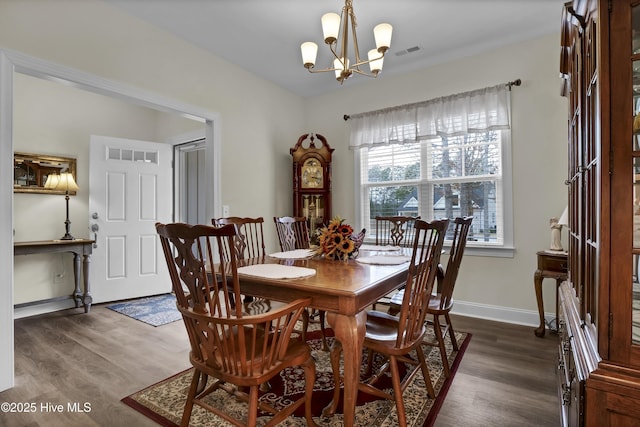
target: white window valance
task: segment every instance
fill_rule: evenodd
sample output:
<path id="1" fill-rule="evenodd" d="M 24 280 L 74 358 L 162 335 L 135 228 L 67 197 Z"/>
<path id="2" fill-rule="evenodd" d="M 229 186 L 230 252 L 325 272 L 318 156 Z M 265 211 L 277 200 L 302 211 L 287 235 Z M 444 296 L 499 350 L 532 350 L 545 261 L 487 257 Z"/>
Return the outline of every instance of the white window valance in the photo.
<path id="1" fill-rule="evenodd" d="M 350 148 L 355 149 L 390 144 L 414 143 L 418 140 L 441 136 L 456 136 L 471 133 L 510 129 L 510 91 L 507 85 L 502 84 L 495 86 L 421 102 L 364 113 L 350 116 L 351 127 Z"/>

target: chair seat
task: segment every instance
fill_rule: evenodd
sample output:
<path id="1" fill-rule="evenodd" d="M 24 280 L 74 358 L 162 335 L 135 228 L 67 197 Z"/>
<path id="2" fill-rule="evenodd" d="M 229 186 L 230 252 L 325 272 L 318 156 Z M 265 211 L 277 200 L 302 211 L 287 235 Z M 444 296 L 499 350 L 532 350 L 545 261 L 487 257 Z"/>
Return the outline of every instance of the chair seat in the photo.
<path id="1" fill-rule="evenodd" d="M 428 312 L 434 314 L 438 314 L 450 311 L 453 306 L 453 299 L 450 300 L 446 307 L 440 307 L 442 294 L 437 293 L 432 295 L 429 301 Z M 394 294 L 391 298 L 389 305 L 390 306 L 389 311 L 390 314 L 394 315 L 398 313 L 402 304 L 402 301 L 404 297 L 404 290 L 401 290 Z"/>
<path id="2" fill-rule="evenodd" d="M 278 308 L 283 307 L 287 304 L 282 302 L 261 298 L 252 297 L 254 298 L 248 301 L 243 302 L 243 312 L 247 315 L 251 315 L 264 314 L 270 311 L 280 309 Z"/>
<path id="3" fill-rule="evenodd" d="M 386 354 L 406 354 L 406 348 L 400 349 L 397 352 L 395 348 L 398 335 L 398 317 L 379 311 L 371 311 L 367 313 L 366 327 L 365 346 L 375 350 L 385 347 Z M 420 335 L 423 336 L 426 331 L 424 327 Z M 415 341 L 420 342 L 421 338 Z"/>
<path id="4" fill-rule="evenodd" d="M 433 295 L 432 296 L 429 302 L 428 311 L 430 313 L 437 314 L 441 314 L 450 311 L 453 306 L 453 299 L 450 299 L 446 306 L 441 307 L 441 301 L 442 295 L 438 293 Z"/>

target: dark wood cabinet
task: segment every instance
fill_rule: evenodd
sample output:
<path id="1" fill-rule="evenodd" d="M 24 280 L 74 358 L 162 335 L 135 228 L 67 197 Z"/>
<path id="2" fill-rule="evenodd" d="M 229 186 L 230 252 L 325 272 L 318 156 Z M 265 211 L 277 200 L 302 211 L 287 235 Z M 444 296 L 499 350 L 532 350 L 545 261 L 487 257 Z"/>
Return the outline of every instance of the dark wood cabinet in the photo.
<path id="1" fill-rule="evenodd" d="M 610 426 L 640 426 L 640 290 L 637 267 L 640 250 L 640 78 L 640 2 L 627 0 L 575 0 L 566 4 L 562 16 L 561 61 L 560 65 L 563 78 L 563 93 L 569 101 L 568 130 L 569 260 L 568 280 L 560 287 L 560 341 L 558 356 L 558 383 L 563 425 Z"/>
<path id="2" fill-rule="evenodd" d="M 327 223 L 332 218 L 331 181 L 331 165 L 333 148 L 331 148 L 324 137 L 319 134 L 304 134 L 298 140 L 295 146 L 289 150 L 293 161 L 293 216 L 306 217 L 308 221 L 312 238 L 316 228 Z M 316 138 L 320 143 L 316 144 Z"/>

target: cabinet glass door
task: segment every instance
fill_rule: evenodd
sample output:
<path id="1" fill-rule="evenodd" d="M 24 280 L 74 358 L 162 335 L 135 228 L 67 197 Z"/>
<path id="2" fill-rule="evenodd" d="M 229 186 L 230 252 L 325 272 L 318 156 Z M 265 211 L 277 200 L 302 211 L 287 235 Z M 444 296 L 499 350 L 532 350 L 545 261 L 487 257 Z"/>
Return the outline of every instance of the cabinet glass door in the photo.
<path id="1" fill-rule="evenodd" d="M 633 203 L 633 242 L 631 255 L 632 269 L 632 343 L 636 345 L 640 345 L 640 284 L 638 266 L 639 268 L 640 250 L 640 6 L 634 6 L 632 9 L 632 69 L 633 113 L 632 151 Z"/>

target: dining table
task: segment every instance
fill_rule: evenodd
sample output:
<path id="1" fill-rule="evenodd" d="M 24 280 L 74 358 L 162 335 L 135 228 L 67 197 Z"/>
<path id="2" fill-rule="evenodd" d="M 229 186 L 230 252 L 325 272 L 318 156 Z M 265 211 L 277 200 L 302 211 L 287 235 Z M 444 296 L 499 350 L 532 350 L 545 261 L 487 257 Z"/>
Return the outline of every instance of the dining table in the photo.
<path id="1" fill-rule="evenodd" d="M 367 250 L 362 248 L 355 259 L 335 260 L 315 255 L 301 256 L 299 251 L 293 251 L 290 258 L 286 252 L 238 261 L 238 275 L 242 294 L 286 302 L 302 298 L 312 298 L 309 308 L 326 311 L 326 320 L 333 329 L 335 338 L 342 344 L 344 363 L 343 413 L 345 426 L 354 426 L 360 367 L 365 335 L 366 309 L 374 303 L 406 282 L 411 252 L 405 248 L 394 248 L 390 252 L 387 247 L 378 248 L 366 246 Z M 337 402 L 332 402 L 323 409 L 323 416 L 331 416 L 337 411 Z"/>

